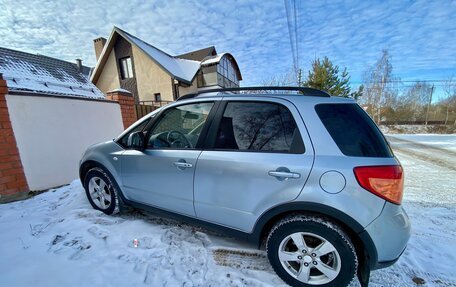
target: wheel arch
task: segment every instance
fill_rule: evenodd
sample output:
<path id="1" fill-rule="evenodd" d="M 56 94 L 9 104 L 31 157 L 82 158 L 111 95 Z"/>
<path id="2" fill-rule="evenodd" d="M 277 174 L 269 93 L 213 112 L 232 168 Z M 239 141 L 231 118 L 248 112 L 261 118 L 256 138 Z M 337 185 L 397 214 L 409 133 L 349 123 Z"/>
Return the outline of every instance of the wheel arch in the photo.
<path id="1" fill-rule="evenodd" d="M 118 194 L 123 204 L 128 200 L 125 196 L 116 179 L 109 168 L 97 161 L 93 160 L 87 160 L 80 165 L 79 172 L 79 176 L 82 184 L 85 189 L 84 182 L 84 180 L 87 173 L 91 168 L 98 167 L 104 170 L 111 178 L 112 183 L 114 184 L 118 192 Z"/>
<path id="2" fill-rule="evenodd" d="M 96 161 L 92 160 L 87 160 L 80 165 L 79 170 L 79 177 L 82 184 L 83 186 L 84 184 L 84 180 L 87 173 L 91 168 L 95 167 L 99 167 L 105 170 L 108 170 L 102 164 Z"/>
<path id="3" fill-rule="evenodd" d="M 339 225 L 348 235 L 352 241 L 356 249 L 360 262 L 361 263 L 365 262 L 372 268 L 377 265 L 377 252 L 374 244 L 370 236 L 358 222 L 348 215 L 334 208 L 321 204 L 309 202 L 293 202 L 274 207 L 264 213 L 257 221 L 252 234 L 256 244 L 261 247 L 268 233 L 277 222 L 283 218 L 295 214 L 303 214 L 319 216 L 327 218 Z"/>

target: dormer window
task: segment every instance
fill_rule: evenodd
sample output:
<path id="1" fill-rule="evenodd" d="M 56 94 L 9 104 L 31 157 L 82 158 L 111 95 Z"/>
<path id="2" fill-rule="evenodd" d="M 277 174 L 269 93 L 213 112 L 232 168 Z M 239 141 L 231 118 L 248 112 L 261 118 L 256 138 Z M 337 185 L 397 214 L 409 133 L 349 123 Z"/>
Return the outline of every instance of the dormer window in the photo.
<path id="1" fill-rule="evenodd" d="M 224 55 L 220 57 L 222 58 L 213 57 L 206 60 L 202 62 L 202 67 L 201 71 L 198 75 L 197 82 L 198 87 L 218 86 L 224 88 L 228 88 L 239 87 L 239 81 L 241 80 L 238 76 L 238 69 L 233 57 L 230 55 Z"/>
<path id="2" fill-rule="evenodd" d="M 122 79 L 126 79 L 133 78 L 133 71 L 132 66 L 131 57 L 124 57 L 126 58 L 122 58 L 119 60 L 120 64 L 121 76 Z"/>

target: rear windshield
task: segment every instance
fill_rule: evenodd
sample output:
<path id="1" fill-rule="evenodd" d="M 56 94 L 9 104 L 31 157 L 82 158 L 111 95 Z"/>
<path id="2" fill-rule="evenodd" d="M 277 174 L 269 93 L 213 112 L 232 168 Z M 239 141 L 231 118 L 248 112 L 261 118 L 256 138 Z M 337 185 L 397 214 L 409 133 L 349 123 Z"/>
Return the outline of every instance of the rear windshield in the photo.
<path id="1" fill-rule="evenodd" d="M 329 133 L 343 154 L 348 156 L 365 157 L 393 157 L 392 152 L 385 138 L 378 128 L 364 110 L 358 104 L 318 104 L 315 108 L 318 115 Z"/>

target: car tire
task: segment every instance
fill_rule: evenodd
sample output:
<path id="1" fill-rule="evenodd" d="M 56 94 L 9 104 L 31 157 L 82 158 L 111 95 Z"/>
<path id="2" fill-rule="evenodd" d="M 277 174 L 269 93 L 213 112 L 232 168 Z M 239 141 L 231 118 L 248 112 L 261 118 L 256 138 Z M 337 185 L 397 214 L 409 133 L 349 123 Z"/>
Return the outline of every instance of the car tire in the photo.
<path id="1" fill-rule="evenodd" d="M 281 219 L 271 230 L 267 239 L 266 245 L 268 258 L 273 268 L 279 277 L 288 284 L 292 286 L 308 287 L 310 286 L 333 287 L 340 287 L 349 285 L 354 279 L 357 271 L 358 263 L 356 252 L 354 247 L 350 239 L 344 231 L 336 224 L 326 219 L 315 216 L 298 215 Z"/>
<path id="2" fill-rule="evenodd" d="M 118 191 L 115 184 L 113 179 L 102 168 L 96 167 L 92 167 L 87 173 L 84 179 L 84 186 L 88 200 L 92 207 L 103 212 L 108 215 L 115 214 L 119 212 L 121 208 L 120 199 L 118 195 Z"/>

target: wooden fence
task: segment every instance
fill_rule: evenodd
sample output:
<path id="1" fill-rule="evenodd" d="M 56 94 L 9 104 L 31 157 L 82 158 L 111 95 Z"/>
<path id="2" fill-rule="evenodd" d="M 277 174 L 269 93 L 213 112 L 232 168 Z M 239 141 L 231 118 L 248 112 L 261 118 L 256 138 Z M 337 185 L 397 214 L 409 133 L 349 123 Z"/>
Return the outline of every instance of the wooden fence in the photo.
<path id="1" fill-rule="evenodd" d="M 151 112 L 157 109 L 170 103 L 172 102 L 170 101 L 140 101 L 139 104 L 135 104 L 135 109 L 138 120 L 139 119 Z"/>

